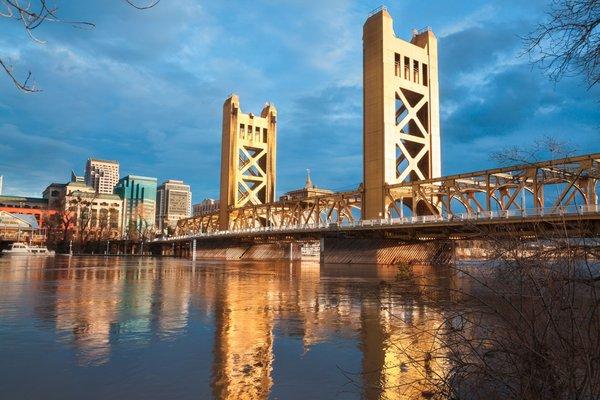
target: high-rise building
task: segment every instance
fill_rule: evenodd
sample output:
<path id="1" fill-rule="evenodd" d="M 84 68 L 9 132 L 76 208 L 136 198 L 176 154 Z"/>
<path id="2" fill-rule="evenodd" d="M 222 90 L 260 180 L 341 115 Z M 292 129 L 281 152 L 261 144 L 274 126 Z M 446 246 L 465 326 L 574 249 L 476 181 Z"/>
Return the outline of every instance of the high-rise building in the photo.
<path id="1" fill-rule="evenodd" d="M 85 177 L 81 176 L 78 176 L 72 169 L 71 174 L 71 182 L 81 182 L 85 183 Z"/>
<path id="2" fill-rule="evenodd" d="M 132 175 L 128 175 L 119 180 L 115 189 L 115 194 L 119 195 L 123 200 L 123 220 L 122 227 L 124 235 L 140 237 L 149 235 L 153 229 L 155 221 L 157 186 L 157 178 Z"/>
<path id="3" fill-rule="evenodd" d="M 190 186 L 179 180 L 167 180 L 157 188 L 157 198 L 156 223 L 159 232 L 163 232 L 169 227 L 174 228 L 179 220 L 191 216 L 191 193 Z"/>
<path id="4" fill-rule="evenodd" d="M 104 160 L 89 158 L 86 164 L 84 181 L 87 185 L 95 189 L 96 193 L 108 194 L 112 194 L 116 185 L 119 180 L 119 165 L 118 161 Z"/>
<path id="5" fill-rule="evenodd" d="M 2 195 L 3 183 L 3 177 L 4 176 L 0 175 L 0 195 Z"/>

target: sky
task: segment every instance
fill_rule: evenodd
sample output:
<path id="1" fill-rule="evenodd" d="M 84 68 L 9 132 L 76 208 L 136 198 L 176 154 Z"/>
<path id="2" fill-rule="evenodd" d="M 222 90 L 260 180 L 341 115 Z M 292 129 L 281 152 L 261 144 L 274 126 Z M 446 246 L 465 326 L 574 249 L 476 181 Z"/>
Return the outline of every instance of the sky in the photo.
<path id="1" fill-rule="evenodd" d="M 46 23 L 35 31 L 41 43 L 31 40 L 15 20 L 0 19 L 0 57 L 12 64 L 17 75 L 24 76 L 30 70 L 41 92 L 28 94 L 17 91 L 6 76 L 0 74 L 0 175 L 4 175 L 4 194 L 38 196 L 50 182 L 67 182 L 71 169 L 81 175 L 88 157 L 119 160 L 122 176 L 131 174 L 157 177 L 159 181 L 180 178 L 191 185 L 194 203 L 207 197 L 218 198 L 222 105 L 229 93 L 239 94 L 242 112 L 259 113 L 266 101 L 274 103 L 278 112 L 277 163 L 277 194 L 303 186 L 308 167 L 315 185 L 336 190 L 355 189 L 362 180 L 362 26 L 370 11 L 382 4 L 369 1 L 235 1 L 163 0 L 153 9 L 138 11 L 121 0 L 56 0 L 62 20 L 94 22 L 95 29 L 79 29 L 67 24 Z M 546 135 L 572 144 L 578 154 L 600 152 L 600 88 L 588 89 L 582 77 L 573 76 L 553 83 L 523 55 L 522 37 L 543 20 L 550 0 L 446 1 L 401 0 L 387 3 L 397 36 L 410 41 L 411 30 L 430 26 L 438 37 L 440 82 L 442 166 L 443 175 L 495 167 L 491 153 L 515 145 L 527 147 Z"/>

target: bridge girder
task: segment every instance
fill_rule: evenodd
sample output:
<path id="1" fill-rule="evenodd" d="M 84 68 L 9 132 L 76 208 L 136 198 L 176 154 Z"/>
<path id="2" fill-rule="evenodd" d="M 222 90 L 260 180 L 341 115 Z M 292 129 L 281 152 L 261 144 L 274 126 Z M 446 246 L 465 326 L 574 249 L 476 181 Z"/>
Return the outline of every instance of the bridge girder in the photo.
<path id="1" fill-rule="evenodd" d="M 598 184 L 600 180 L 600 153 L 582 156 L 514 166 L 386 186 L 385 191 L 387 208 L 384 218 L 401 217 L 401 207 L 408 204 L 412 216 L 443 214 L 447 216 L 466 212 L 470 214 L 503 211 L 520 211 L 530 206 L 538 209 L 577 206 L 598 206 Z M 255 205 L 251 204 L 230 210 L 228 230 L 235 230 L 264 227 L 308 226 L 313 225 L 328 226 L 332 224 L 341 225 L 359 221 L 363 205 L 363 194 L 361 190 L 323 195 L 301 200 L 288 200 Z M 191 234 L 213 232 L 221 229 L 219 212 L 181 220 L 178 225 L 178 234 Z M 458 211 L 452 202 L 461 204 L 465 208 Z"/>
<path id="2" fill-rule="evenodd" d="M 575 205 L 584 206 L 593 206 L 598 204 L 597 187 L 600 176 L 600 153 L 582 156 L 475 172 L 407 183 L 386 186 L 387 209 L 386 217 L 402 214 L 400 207 L 409 203 L 412 215 L 437 214 L 451 215 L 455 213 L 452 202 L 457 202 L 466 208 L 460 212 L 474 213 L 517 210 L 528 208 L 542 209 L 547 208 L 553 209 Z"/>

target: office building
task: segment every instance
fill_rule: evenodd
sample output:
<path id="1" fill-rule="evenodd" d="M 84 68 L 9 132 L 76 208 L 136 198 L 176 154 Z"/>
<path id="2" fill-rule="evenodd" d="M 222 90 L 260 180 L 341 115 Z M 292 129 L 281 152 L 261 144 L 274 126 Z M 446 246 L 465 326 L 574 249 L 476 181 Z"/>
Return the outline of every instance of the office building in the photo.
<path id="1" fill-rule="evenodd" d="M 179 180 L 167 180 L 157 188 L 157 200 L 156 223 L 158 231 L 163 232 L 169 227 L 174 229 L 180 219 L 186 218 L 191 216 L 191 193 L 190 186 Z"/>
<path id="2" fill-rule="evenodd" d="M 85 177 L 83 176 L 79 176 L 73 171 L 71 171 L 71 182 L 80 182 L 85 183 Z"/>
<path id="3" fill-rule="evenodd" d="M 91 158 L 87 160 L 85 171 L 85 176 L 84 178 L 85 184 L 95 189 L 96 193 L 108 194 L 112 194 L 116 185 L 119 180 L 119 165 L 118 161 L 102 160 Z"/>
<path id="4" fill-rule="evenodd" d="M 146 237 L 152 234 L 155 221 L 157 186 L 157 178 L 132 175 L 128 175 L 119 180 L 115 189 L 115 194 L 119 196 L 123 201 L 123 220 L 122 227 L 123 235 L 127 237 Z"/>

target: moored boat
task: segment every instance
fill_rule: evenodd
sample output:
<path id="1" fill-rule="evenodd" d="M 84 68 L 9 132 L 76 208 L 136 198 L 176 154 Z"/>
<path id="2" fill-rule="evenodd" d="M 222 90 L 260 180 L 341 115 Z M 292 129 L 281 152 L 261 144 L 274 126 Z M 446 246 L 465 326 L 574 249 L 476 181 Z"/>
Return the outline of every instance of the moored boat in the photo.
<path id="1" fill-rule="evenodd" d="M 16 242 L 12 243 L 8 249 L 2 250 L 2 254 L 9 255 L 38 255 L 51 256 L 55 255 L 56 252 L 48 250 L 46 246 L 35 246 L 24 243 Z"/>

